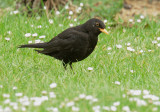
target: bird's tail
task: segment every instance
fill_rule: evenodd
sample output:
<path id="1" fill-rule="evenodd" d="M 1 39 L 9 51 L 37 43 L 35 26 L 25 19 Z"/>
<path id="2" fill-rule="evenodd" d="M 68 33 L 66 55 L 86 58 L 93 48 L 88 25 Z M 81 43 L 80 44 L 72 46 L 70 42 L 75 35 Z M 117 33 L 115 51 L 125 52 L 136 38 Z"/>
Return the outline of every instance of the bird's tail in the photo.
<path id="1" fill-rule="evenodd" d="M 36 44 L 31 44 L 21 45 L 17 48 L 43 48 L 47 46 L 47 43 L 38 43 Z"/>

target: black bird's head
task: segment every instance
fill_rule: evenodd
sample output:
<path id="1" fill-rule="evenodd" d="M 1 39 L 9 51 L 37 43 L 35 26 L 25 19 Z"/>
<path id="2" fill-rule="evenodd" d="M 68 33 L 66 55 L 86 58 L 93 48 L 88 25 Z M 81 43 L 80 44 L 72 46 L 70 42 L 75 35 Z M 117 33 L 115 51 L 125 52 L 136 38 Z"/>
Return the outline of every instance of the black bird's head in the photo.
<path id="1" fill-rule="evenodd" d="M 108 34 L 108 33 L 105 28 L 105 24 L 100 20 L 95 18 L 93 18 L 89 20 L 83 25 L 85 25 L 85 29 L 89 31 L 87 32 L 91 32 L 98 35 L 102 32 Z"/>

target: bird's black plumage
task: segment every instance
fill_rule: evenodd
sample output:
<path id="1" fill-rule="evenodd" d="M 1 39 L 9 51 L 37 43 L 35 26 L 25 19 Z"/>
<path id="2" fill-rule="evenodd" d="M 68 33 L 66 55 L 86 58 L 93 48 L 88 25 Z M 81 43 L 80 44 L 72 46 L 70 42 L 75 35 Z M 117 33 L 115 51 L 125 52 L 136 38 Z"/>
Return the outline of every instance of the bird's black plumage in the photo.
<path id="1" fill-rule="evenodd" d="M 65 70 L 68 63 L 72 69 L 72 63 L 75 62 L 80 61 L 88 57 L 93 51 L 96 45 L 98 40 L 98 36 L 101 32 L 105 32 L 104 29 L 105 29 L 105 25 L 101 20 L 93 18 L 93 19 L 88 20 L 87 22 L 81 25 L 66 29 L 51 40 L 49 42 L 32 44 L 22 45 L 18 48 L 43 48 L 43 50 L 36 50 L 37 52 L 54 57 L 55 58 L 62 61 L 65 68 Z"/>

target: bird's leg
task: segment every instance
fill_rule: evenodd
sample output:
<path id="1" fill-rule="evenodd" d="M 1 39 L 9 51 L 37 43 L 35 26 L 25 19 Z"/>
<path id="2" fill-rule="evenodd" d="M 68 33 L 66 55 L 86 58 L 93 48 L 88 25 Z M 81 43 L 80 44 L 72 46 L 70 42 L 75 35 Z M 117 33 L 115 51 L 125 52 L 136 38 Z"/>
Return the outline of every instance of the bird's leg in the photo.
<path id="1" fill-rule="evenodd" d="M 64 69 L 66 70 L 67 65 L 64 61 L 63 63 L 62 61 Z"/>
<path id="2" fill-rule="evenodd" d="M 72 66 L 72 62 L 69 63 L 71 69 L 73 70 Z"/>
<path id="3" fill-rule="evenodd" d="M 73 70 L 72 66 L 72 62 L 69 62 L 69 64 L 73 74 L 75 74 L 75 72 Z"/>

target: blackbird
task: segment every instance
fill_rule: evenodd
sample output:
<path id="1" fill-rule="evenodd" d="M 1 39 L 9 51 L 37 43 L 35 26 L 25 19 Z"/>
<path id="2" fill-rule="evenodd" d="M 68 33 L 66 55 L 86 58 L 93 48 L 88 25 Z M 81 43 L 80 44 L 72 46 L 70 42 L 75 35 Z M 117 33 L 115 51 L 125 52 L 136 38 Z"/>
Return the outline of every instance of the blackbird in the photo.
<path id="1" fill-rule="evenodd" d="M 88 57 L 93 51 L 97 43 L 98 39 L 98 35 L 102 32 L 103 32 L 107 34 L 109 33 L 105 30 L 105 25 L 101 20 L 94 18 L 92 18 L 83 24 L 73 27 L 69 28 L 65 30 L 61 33 L 56 36 L 48 42 L 32 44 L 20 45 L 19 48 L 43 48 L 43 50 L 35 50 L 39 53 L 43 53 L 42 54 L 48 55 L 62 61 L 64 68 L 66 69 L 68 63 L 70 66 L 72 70 L 72 63 L 80 61 Z"/>

